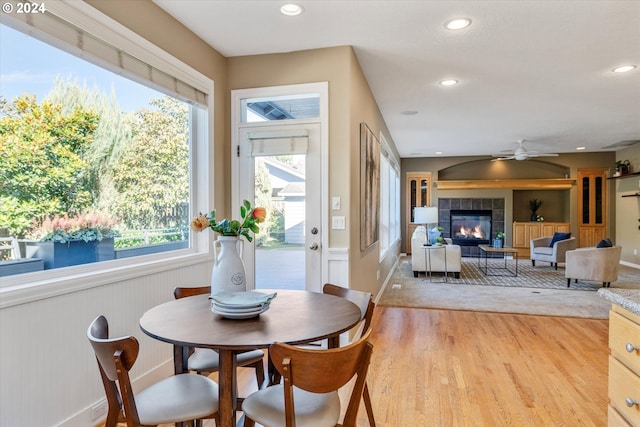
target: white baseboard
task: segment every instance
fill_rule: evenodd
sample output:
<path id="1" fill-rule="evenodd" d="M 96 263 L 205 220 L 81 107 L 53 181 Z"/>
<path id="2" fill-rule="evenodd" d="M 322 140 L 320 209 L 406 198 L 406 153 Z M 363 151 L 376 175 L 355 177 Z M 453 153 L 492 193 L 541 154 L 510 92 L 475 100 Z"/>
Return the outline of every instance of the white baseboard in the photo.
<path id="1" fill-rule="evenodd" d="M 640 265 L 638 264 L 628 262 L 624 261 L 620 261 L 620 264 L 623 265 L 633 268 L 638 269 L 640 269 Z"/>

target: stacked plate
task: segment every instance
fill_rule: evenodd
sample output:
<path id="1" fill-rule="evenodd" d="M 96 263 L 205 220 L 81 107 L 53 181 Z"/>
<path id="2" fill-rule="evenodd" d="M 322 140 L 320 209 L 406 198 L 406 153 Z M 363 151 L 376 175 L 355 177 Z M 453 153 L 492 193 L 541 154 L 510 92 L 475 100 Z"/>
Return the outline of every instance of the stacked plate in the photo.
<path id="1" fill-rule="evenodd" d="M 245 319 L 254 317 L 268 310 L 272 299 L 276 297 L 277 293 L 272 293 L 268 294 L 256 291 L 236 292 L 230 292 L 222 291 L 211 295 L 212 305 L 211 309 L 213 313 L 219 314 L 226 318 L 235 319 Z"/>

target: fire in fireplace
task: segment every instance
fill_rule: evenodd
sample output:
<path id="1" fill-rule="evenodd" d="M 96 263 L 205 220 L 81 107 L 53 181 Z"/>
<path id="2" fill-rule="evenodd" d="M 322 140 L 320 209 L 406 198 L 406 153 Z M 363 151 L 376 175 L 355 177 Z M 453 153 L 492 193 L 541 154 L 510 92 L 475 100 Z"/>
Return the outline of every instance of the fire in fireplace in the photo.
<path id="1" fill-rule="evenodd" d="M 492 210 L 451 210 L 450 215 L 450 230 L 453 243 L 462 246 L 476 246 L 480 244 L 488 244 L 491 238 Z"/>

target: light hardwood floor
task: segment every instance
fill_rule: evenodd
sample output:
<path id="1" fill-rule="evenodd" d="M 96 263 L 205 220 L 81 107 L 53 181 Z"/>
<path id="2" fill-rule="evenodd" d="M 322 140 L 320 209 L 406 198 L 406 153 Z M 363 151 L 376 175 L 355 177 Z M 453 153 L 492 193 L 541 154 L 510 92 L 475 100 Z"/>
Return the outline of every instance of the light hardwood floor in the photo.
<path id="1" fill-rule="evenodd" d="M 377 307 L 374 315 L 372 338 L 374 351 L 368 379 L 377 425 L 383 427 L 451 426 L 494 427 L 606 426 L 608 333 L 608 321 L 586 319 L 443 310 Z M 252 370 L 241 369 L 239 380 L 242 396 L 256 388 Z M 368 426 L 365 409 L 361 404 L 358 427 Z M 204 425 L 214 426 L 212 420 Z"/>

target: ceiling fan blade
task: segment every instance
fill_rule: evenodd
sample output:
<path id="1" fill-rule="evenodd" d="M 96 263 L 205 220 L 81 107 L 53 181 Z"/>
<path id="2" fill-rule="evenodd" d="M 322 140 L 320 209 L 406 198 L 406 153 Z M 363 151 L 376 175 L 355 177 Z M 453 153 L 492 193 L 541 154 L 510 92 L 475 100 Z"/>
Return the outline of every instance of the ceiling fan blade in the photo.
<path id="1" fill-rule="evenodd" d="M 535 157 L 555 157 L 559 156 L 559 154 L 553 153 L 538 153 L 540 154 L 536 154 Z"/>
<path id="2" fill-rule="evenodd" d="M 507 157 L 499 157 L 491 160 L 493 161 L 497 161 L 510 160 L 515 159 L 515 156 L 511 156 Z"/>

